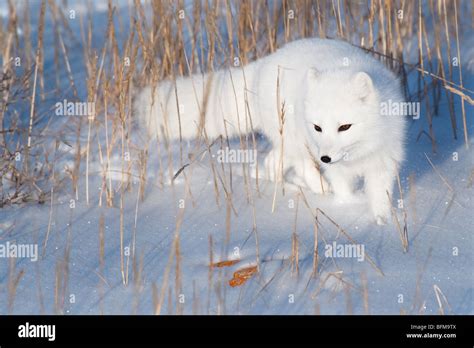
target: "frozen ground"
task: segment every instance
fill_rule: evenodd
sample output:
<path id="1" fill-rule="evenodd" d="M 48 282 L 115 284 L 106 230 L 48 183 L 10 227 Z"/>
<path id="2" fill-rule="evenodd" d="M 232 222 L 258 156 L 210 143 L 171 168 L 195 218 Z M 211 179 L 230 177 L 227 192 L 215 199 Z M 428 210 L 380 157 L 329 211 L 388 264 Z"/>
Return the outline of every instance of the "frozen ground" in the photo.
<path id="1" fill-rule="evenodd" d="M 153 313 L 159 308 L 161 313 L 238 314 L 363 314 L 436 313 L 474 314 L 474 286 L 473 187 L 474 173 L 472 107 L 466 104 L 470 149 L 466 149 L 462 137 L 453 141 L 447 105 L 445 100 L 433 122 L 438 152 L 434 154 L 428 137 L 420 131 L 427 131 L 424 103 L 420 120 L 409 121 L 407 157 L 400 174 L 405 208 L 397 207 L 398 192 L 393 199 L 397 217 L 403 228 L 403 212 L 407 212 L 408 251 L 404 252 L 396 224 L 392 221 L 386 226 L 377 226 L 371 220 L 364 202 L 342 206 L 334 203 L 330 196 L 319 196 L 287 186 L 284 194 L 278 189 L 273 213 L 274 183 L 260 180 L 258 193 L 255 178 L 246 183 L 242 169 L 233 164 L 231 208 L 219 182 L 217 199 L 209 156 L 204 156 L 184 170 L 173 184 L 160 185 L 158 156 L 154 153 L 149 157 L 145 200 L 138 200 L 139 183 L 124 192 L 122 209 L 119 189 L 115 195 L 114 208 L 98 207 L 98 198 L 102 181 L 100 159 L 94 158 L 89 182 L 91 201 L 86 205 L 84 176 L 79 181 L 78 201 L 68 188 L 54 194 L 52 204 L 11 206 L 0 209 L 0 243 L 38 244 L 40 256 L 37 262 L 18 258 L 13 269 L 11 259 L 0 259 L 0 312 L 23 314 L 51 313 L 86 314 L 104 313 L 108 314 Z M 365 249 L 365 259 L 325 257 L 325 244 L 351 244 L 347 236 Z M 259 259 L 259 272 L 241 286 L 231 287 L 229 281 L 236 270 L 256 264 Z M 313 275 L 316 207 L 325 213 L 318 212 L 318 271 Z M 224 268 L 209 268 L 211 253 L 214 262 L 238 258 L 240 263 Z M 74 150 L 63 145 L 59 150 L 66 154 L 58 170 L 73 159 Z M 464 87 L 474 90 L 474 80 L 472 72 L 465 70 Z M 215 168 L 229 186 L 229 165 Z M 297 234 L 299 269 L 295 271 L 293 233 Z M 267 149 L 265 140 L 260 138 L 258 158 L 261 162 Z M 121 270 L 121 253 L 127 276 L 128 284 L 124 286 Z M 72 70 L 80 76 L 82 69 L 79 56 Z M 179 158 L 179 143 L 172 144 L 173 158 Z M 10 287 L 18 276 L 19 281 L 13 296 Z M 455 97 L 456 111 L 460 109 L 460 99 Z M 466 55 L 464 59 L 469 64 L 474 58 Z M 180 169 L 175 159 L 174 173 Z M 458 112 L 459 134 L 462 125 Z M 120 180 L 120 175 L 114 175 L 113 181 Z M 166 166 L 168 156 L 162 156 Z M 338 223 L 338 228 L 327 217 Z M 191 193 L 186 188 L 187 179 Z"/>

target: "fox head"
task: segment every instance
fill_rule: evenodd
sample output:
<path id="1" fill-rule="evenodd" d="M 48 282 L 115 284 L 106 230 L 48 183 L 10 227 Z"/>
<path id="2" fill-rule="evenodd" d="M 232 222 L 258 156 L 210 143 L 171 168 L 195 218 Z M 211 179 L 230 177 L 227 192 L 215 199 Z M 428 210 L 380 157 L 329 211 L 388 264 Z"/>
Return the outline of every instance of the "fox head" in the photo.
<path id="1" fill-rule="evenodd" d="M 371 78 L 366 72 L 350 72 L 346 70 L 325 72 L 320 72 L 311 68 L 307 73 L 307 86 L 304 101 L 304 120 L 307 138 L 307 145 L 317 160 L 325 165 L 330 165 L 342 161 L 352 161 L 362 157 L 374 150 L 371 146 L 377 146 L 376 142 L 371 138 L 374 134 L 373 124 L 379 114 L 378 97 Z"/>

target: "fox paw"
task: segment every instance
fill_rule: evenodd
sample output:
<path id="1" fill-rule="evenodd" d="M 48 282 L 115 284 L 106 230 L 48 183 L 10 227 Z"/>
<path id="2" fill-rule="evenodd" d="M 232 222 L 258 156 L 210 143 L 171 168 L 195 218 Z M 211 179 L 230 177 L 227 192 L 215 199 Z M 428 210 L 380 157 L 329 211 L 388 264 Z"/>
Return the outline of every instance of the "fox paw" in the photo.
<path id="1" fill-rule="evenodd" d="M 380 215 L 376 215 L 378 216 L 375 216 L 375 220 L 377 225 L 382 226 L 387 224 L 387 217 L 385 217 Z"/>
<path id="2" fill-rule="evenodd" d="M 348 193 L 343 195 L 339 194 L 336 194 L 335 196 L 335 200 L 337 203 L 344 204 L 357 204 L 363 202 L 363 198 L 359 195 L 357 195 L 353 193 Z"/>
<path id="3" fill-rule="evenodd" d="M 387 203 L 386 205 L 380 206 L 379 206 L 372 208 L 374 218 L 377 225 L 386 225 L 390 217 L 390 207 Z"/>

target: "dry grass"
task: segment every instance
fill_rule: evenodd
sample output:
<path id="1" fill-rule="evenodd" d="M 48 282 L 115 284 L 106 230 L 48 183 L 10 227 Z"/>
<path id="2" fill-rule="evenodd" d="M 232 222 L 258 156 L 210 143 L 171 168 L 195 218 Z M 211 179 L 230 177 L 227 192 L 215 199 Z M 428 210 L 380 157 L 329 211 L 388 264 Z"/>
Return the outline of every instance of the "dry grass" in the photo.
<path id="1" fill-rule="evenodd" d="M 425 102 L 428 128 L 423 134 L 428 134 L 434 153 L 438 150 L 435 126 L 442 94 L 448 99 L 453 138 L 461 131 L 468 147 L 466 103 L 473 103 L 473 92 L 464 88 L 461 65 L 455 72 L 451 63 L 454 54 L 460 60 L 459 36 L 463 35 L 460 17 L 467 2 L 427 0 L 434 29 L 434 42 L 428 42 L 426 14 L 422 13 L 421 2 L 397 0 L 363 2 L 322 0 L 242 1 L 195 1 L 185 9 L 182 1 L 134 1 L 127 11 L 119 11 L 110 0 L 106 23 L 95 23 L 91 15 L 91 8 L 72 19 L 65 2 L 41 0 L 37 26 L 33 29 L 30 8 L 8 0 L 9 16 L 0 21 L 0 206 L 31 202 L 44 203 L 49 200 L 51 216 L 56 202 L 55 192 L 65 191 L 77 199 L 84 196 L 87 204 L 102 206 L 104 196 L 106 206 L 120 208 L 120 268 L 123 284 L 128 285 L 130 262 L 133 274 L 139 271 L 135 243 L 138 211 L 147 185 L 164 186 L 164 182 L 181 174 L 185 179 L 186 205 L 197 206 L 189 182 L 193 170 L 185 158 L 197 161 L 215 145 L 202 128 L 196 147 L 187 154 L 181 145 L 179 163 L 183 170 L 174 173 L 170 134 L 164 133 L 158 137 L 159 146 L 153 149 L 132 142 L 134 116 L 132 110 L 134 91 L 146 85 L 157 86 L 161 80 L 232 67 L 236 58 L 243 65 L 274 51 L 286 42 L 305 37 L 337 37 L 368 50 L 401 76 L 406 99 Z M 181 292 L 180 230 L 185 208 L 177 216 L 173 247 L 170 251 L 163 284 L 154 286 L 154 311 L 161 314 L 168 292 L 169 302 Z M 232 218 L 237 216 L 233 202 L 232 167 L 219 166 L 210 159 L 216 203 L 220 207 L 220 193 L 224 191 L 226 210 L 226 242 L 230 239 Z M 85 118 L 73 118 L 58 126 L 54 121 L 53 108 L 47 105 L 65 99 L 89 101 L 95 103 L 95 113 Z M 131 190 L 133 178 L 138 176 L 139 183 L 130 257 L 124 255 L 126 232 L 123 227 L 125 195 Z M 56 268 L 56 312 L 63 313 L 68 274 L 69 248 Z M 258 180 L 256 190 L 250 183 L 250 169 L 244 165 L 246 197 L 253 210 L 253 234 L 256 250 L 256 265 L 260 266 L 259 244 L 255 199 L 260 196 Z M 99 155 L 103 188 L 96 194 L 89 186 L 91 155 L 94 151 Z M 147 155 L 159 161 L 157 183 L 146 183 Z M 82 58 L 86 73 L 78 77 L 71 64 L 71 51 L 82 49 Z M 297 211 L 292 241 L 292 264 L 294 271 L 299 272 L 298 256 Z M 111 182 L 111 158 L 118 153 L 121 159 L 121 182 Z M 54 84 L 45 74 L 45 52 L 54 50 Z M 319 264 L 317 251 L 320 221 L 315 220 L 313 274 L 317 276 Z M 45 17 L 52 18 L 54 47 L 45 47 Z M 8 290 L 12 302 L 20 276 L 11 265 Z M 104 270 L 104 218 L 101 214 L 100 239 L 100 275 Z M 419 62 L 407 65 L 404 50 L 411 44 L 411 50 L 418 50 Z M 253 132 L 252 117 L 246 109 L 238 126 Z M 409 247 L 406 229 L 407 213 L 404 207 L 404 227 L 398 224 L 404 250 Z M 280 135 L 285 125 L 285 104 L 278 100 Z M 243 149 L 256 148 L 255 135 L 251 139 L 241 137 L 240 144 Z M 406 83 L 408 74 L 417 74 L 419 84 L 415 90 Z M 326 218 L 353 242 L 352 238 L 322 210 L 317 216 Z M 176 273 L 174 295 L 168 279 L 174 261 Z M 73 165 L 64 169 L 57 166 L 67 156 L 72 156 Z M 80 22 L 80 33 L 71 29 L 72 20 Z M 210 236 L 210 265 L 214 261 L 212 236 Z M 98 43 L 93 40 L 97 31 L 105 33 Z M 79 178 L 85 174 L 85 188 L 79 188 Z M 442 312 L 441 290 L 435 289 Z M 454 101 L 461 101 L 461 110 L 454 109 Z M 213 279 L 212 266 L 209 272 L 209 290 Z M 276 203 L 277 182 L 274 190 L 273 211 Z M 367 290 L 364 290 L 365 306 L 368 313 Z M 375 270 L 383 274 L 376 264 L 368 258 Z M 70 148 L 69 153 L 59 152 L 60 147 Z M 283 154 L 285 145 L 282 138 L 279 150 Z M 278 164 L 281 173 L 284 165 L 281 158 Z M 67 76 L 67 87 L 59 77 Z M 221 146 L 230 140 L 221 138 Z M 348 308 L 352 306 L 347 292 Z M 18 57 L 22 65 L 15 66 Z M 85 86 L 85 91 L 78 90 L 79 86 Z M 450 186 L 438 172 L 445 185 Z"/>
<path id="2" fill-rule="evenodd" d="M 105 174 L 110 168 L 110 155 L 119 151 L 126 153 L 131 150 L 132 158 L 138 158 L 139 147 L 129 141 L 133 117 L 131 110 L 131 97 L 134 88 L 149 84 L 156 85 L 161 79 L 221 68 L 233 64 L 235 57 L 243 64 L 270 53 L 286 42 L 302 37 L 335 35 L 379 54 L 381 59 L 402 75 L 414 66 L 404 64 L 403 49 L 415 36 L 419 52 L 419 62 L 415 68 L 421 71 L 417 98 L 426 100 L 430 126 L 427 131 L 436 151 L 436 138 L 432 123 L 439 107 L 439 97 L 434 98 L 434 105 L 425 97 L 429 94 L 439 96 L 442 92 L 449 98 L 454 139 L 459 131 L 456 120 L 461 120 L 464 139 L 468 147 L 465 102 L 472 102 L 472 91 L 467 91 L 463 86 L 461 65 L 455 80 L 452 64 L 443 65 L 442 61 L 451 61 L 453 57 L 452 47 L 455 42 L 457 60 L 461 58 L 459 44 L 460 28 L 458 17 L 464 2 L 439 0 L 428 2 L 432 21 L 436 23 L 433 42 L 427 41 L 426 14 L 421 13 L 421 4 L 402 1 L 371 2 L 369 8 L 363 2 L 339 1 L 285 1 L 268 4 L 262 1 L 222 2 L 194 2 L 192 7 L 184 9 L 181 2 L 155 1 L 144 5 L 137 0 L 129 10 L 130 28 L 119 27 L 114 20 L 123 20 L 111 1 L 106 26 L 93 23 L 89 13 L 76 15 L 81 23 L 81 33 L 73 33 L 69 23 L 68 8 L 53 1 L 41 1 L 38 28 L 31 28 L 31 23 L 20 18 L 32 19 L 29 9 L 9 1 L 10 14 L 7 21 L 0 26 L 0 40 L 2 49 L 1 96 L 0 120 L 2 125 L 0 147 L 2 154 L 2 179 L 15 183 L 13 191 L 0 188 L 1 204 L 7 204 L 30 200 L 43 202 L 53 186 L 51 173 L 54 163 L 47 163 L 41 171 L 31 171 L 54 149 L 43 141 L 49 125 L 45 111 L 38 109 L 46 95 L 62 93 L 58 86 L 44 86 L 44 19 L 47 14 L 54 22 L 55 46 L 54 70 L 57 80 L 60 73 L 67 74 L 71 95 L 76 97 L 79 82 L 87 86 L 86 100 L 96 103 L 96 115 L 89 115 L 87 122 L 87 144 L 76 143 L 76 163 L 70 174 L 75 195 L 81 165 L 86 169 L 86 201 L 90 198 L 88 179 L 92 139 L 103 130 L 107 136 L 105 144 L 97 143 L 104 168 L 104 186 L 108 204 L 111 205 L 115 190 Z M 69 58 L 71 47 L 79 38 L 84 52 L 84 62 L 87 72 L 85 81 L 75 81 Z M 92 46 L 93 30 L 103 30 L 105 40 L 100 50 Z M 29 121 L 20 120 L 20 104 L 29 104 Z M 123 172 L 130 173 L 133 166 L 144 167 L 138 160 L 123 164 Z M 78 139 L 84 120 L 74 120 Z M 453 110 L 452 103 L 460 97 L 461 110 Z M 15 57 L 21 58 L 21 70 L 15 67 Z M 128 187 L 130 175 L 124 177 L 124 187 Z M 21 155 L 20 166 L 15 161 L 15 154 Z M 403 19 L 397 18 L 399 9 L 403 11 Z M 280 105 L 281 114 L 284 119 L 284 106 Z M 224 33 L 219 30 L 221 22 L 225 29 Z M 64 131 L 72 135 L 70 126 Z M 26 33 L 21 37 L 17 36 L 19 31 Z M 334 34 L 329 28 L 335 24 Z M 281 25 L 284 29 L 281 33 L 277 30 Z M 151 10 L 153 17 L 145 15 Z M 200 16 L 205 21 L 195 21 Z"/>

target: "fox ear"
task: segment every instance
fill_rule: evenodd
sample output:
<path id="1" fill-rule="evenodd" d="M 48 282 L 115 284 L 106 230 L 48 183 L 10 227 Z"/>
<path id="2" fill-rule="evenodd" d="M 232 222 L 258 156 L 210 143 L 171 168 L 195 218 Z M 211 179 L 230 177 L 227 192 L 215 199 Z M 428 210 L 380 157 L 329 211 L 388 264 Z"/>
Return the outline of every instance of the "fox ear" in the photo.
<path id="1" fill-rule="evenodd" d="M 313 80 L 318 79 L 321 74 L 321 72 L 315 68 L 310 68 L 308 71 L 307 76 L 309 80 Z"/>
<path id="2" fill-rule="evenodd" d="M 354 76 L 353 80 L 355 93 L 360 100 L 365 101 L 369 95 L 371 95 L 373 91 L 373 83 L 371 78 L 367 73 L 363 72 L 359 72 Z"/>

